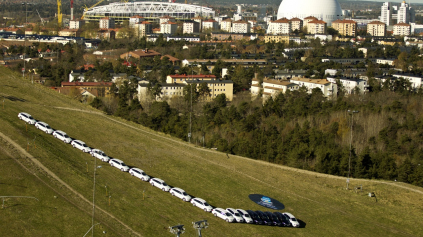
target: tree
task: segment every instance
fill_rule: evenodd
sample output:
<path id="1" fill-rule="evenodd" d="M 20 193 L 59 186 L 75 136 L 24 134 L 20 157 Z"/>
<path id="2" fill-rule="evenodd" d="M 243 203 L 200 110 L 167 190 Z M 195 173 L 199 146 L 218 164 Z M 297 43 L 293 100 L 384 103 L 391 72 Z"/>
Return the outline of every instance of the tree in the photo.
<path id="1" fill-rule="evenodd" d="M 199 85 L 198 90 L 198 92 L 200 97 L 205 98 L 209 96 L 210 96 L 210 90 L 207 84 L 207 82 L 203 82 Z"/>

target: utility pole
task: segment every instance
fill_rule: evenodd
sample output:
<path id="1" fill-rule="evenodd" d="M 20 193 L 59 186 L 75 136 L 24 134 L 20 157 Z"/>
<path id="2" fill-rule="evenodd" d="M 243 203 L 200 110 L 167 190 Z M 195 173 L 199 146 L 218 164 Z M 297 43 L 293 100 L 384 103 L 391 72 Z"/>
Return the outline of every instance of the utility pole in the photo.
<path id="1" fill-rule="evenodd" d="M 208 224 L 207 220 L 201 220 L 203 221 L 192 222 L 194 229 L 196 229 L 198 232 L 198 236 L 201 237 L 202 237 L 201 232 L 202 229 L 204 228 L 204 229 L 208 228 Z"/>
<path id="2" fill-rule="evenodd" d="M 351 116 L 351 121 L 350 138 L 350 151 L 349 155 L 348 170 L 348 175 L 346 185 L 347 183 L 347 191 L 349 188 L 349 184 L 351 168 L 351 164 L 352 148 L 352 141 L 353 135 L 352 137 L 353 123 L 353 117 L 354 113 L 358 113 L 359 111 L 352 110 L 348 110 L 348 112 Z"/>

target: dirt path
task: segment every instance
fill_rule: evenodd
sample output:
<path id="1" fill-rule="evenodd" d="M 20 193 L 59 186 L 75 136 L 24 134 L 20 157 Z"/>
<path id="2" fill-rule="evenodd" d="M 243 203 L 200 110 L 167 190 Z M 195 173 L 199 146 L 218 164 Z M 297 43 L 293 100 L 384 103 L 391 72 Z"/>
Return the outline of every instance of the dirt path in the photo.
<path id="1" fill-rule="evenodd" d="M 21 157 L 24 157 L 28 159 L 35 165 L 39 168 L 49 176 L 58 182 L 67 189 L 69 190 L 80 199 L 92 206 L 93 204 L 81 194 L 74 189 L 62 180 L 40 162 L 31 155 L 24 149 L 7 136 L 0 132 L 0 140 L 2 140 L 6 143 L 6 147 L 12 147 L 19 153 Z M 67 198 L 60 192 L 42 180 L 37 174 L 33 172 L 20 161 L 6 149 L 2 148 L 5 152 L 11 156 L 15 161 L 23 167 L 30 173 L 34 175 L 50 188 L 60 194 L 64 198 L 69 201 L 80 209 L 82 209 L 78 205 Z M 129 231 L 132 235 L 139 236 L 143 236 L 141 234 L 135 231 L 127 225 L 108 212 L 96 205 L 96 210 L 101 212 L 106 215 L 113 220 L 117 222 Z"/>
<path id="2" fill-rule="evenodd" d="M 146 129 L 141 129 L 135 126 L 128 124 L 130 122 L 122 122 L 116 119 L 111 116 L 105 115 L 104 113 L 86 110 L 77 109 L 62 107 L 53 107 L 57 109 L 62 109 L 95 114 L 102 116 L 112 121 L 131 128 L 133 129 L 158 138 L 156 141 L 166 145 L 171 146 L 169 143 L 162 141 L 165 140 L 170 141 L 179 145 L 187 146 L 188 147 L 206 152 L 217 154 L 223 154 L 223 153 L 216 151 L 208 149 L 197 147 L 186 142 L 178 140 L 157 134 L 157 132 L 153 131 L 149 131 Z M 248 158 L 235 155 L 230 156 L 242 160 L 247 160 L 250 162 L 255 162 L 260 164 L 269 166 L 284 170 L 316 176 L 321 177 L 335 179 L 344 180 L 347 178 L 343 177 L 326 174 L 305 170 L 280 165 L 258 160 Z M 402 182 L 391 182 L 375 180 L 362 179 L 354 178 L 349 178 L 353 181 L 361 181 L 370 182 L 388 185 L 393 186 L 404 189 L 421 194 L 423 194 L 423 191 L 416 188 L 408 187 L 400 184 Z M 216 164 L 226 168 L 231 169 L 231 167 L 227 167 L 216 163 Z M 255 178 L 245 174 L 244 175 L 249 177 L 255 180 Z M 211 162 L 210 160 L 204 159 L 206 161 Z"/>

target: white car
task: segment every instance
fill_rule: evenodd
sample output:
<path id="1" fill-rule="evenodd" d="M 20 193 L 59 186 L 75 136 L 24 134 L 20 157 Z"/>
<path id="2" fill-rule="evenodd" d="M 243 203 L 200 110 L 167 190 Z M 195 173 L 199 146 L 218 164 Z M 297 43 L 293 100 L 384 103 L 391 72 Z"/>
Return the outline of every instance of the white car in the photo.
<path id="1" fill-rule="evenodd" d="M 141 179 L 141 180 L 145 181 L 149 181 L 150 179 L 150 178 L 147 174 L 146 175 L 144 171 L 138 168 L 131 168 L 129 171 L 129 172 L 131 175 Z"/>
<path id="2" fill-rule="evenodd" d="M 199 198 L 192 198 L 190 202 L 195 206 L 201 209 L 202 209 L 207 212 L 211 212 L 212 211 L 212 207 L 203 199 Z"/>
<path id="3" fill-rule="evenodd" d="M 164 191 L 168 192 L 170 190 L 170 186 L 169 186 L 165 183 L 166 182 L 158 178 L 153 178 L 151 179 L 150 180 L 150 184 L 155 187 L 162 189 Z"/>
<path id="4" fill-rule="evenodd" d="M 226 211 L 227 211 L 235 218 L 236 222 L 243 223 L 241 222 L 245 222 L 244 221 L 243 217 L 239 214 L 237 210 L 232 208 L 227 208 Z"/>
<path id="5" fill-rule="evenodd" d="M 72 140 L 65 132 L 59 130 L 55 130 L 57 131 L 54 131 L 52 135 L 56 138 L 64 142 L 69 144 L 70 142 L 71 144 Z"/>
<path id="6" fill-rule="evenodd" d="M 246 223 L 254 223 L 253 219 L 251 217 L 248 213 L 248 212 L 242 209 L 236 209 L 236 210 L 242 217 Z"/>
<path id="7" fill-rule="evenodd" d="M 191 200 L 191 196 L 186 193 L 183 189 L 177 188 L 171 188 L 173 189 L 169 189 L 171 190 L 169 191 L 172 196 L 175 196 L 181 199 L 186 202 L 190 201 Z"/>
<path id="8" fill-rule="evenodd" d="M 110 158 L 111 157 L 109 157 L 102 151 L 98 149 L 92 149 L 90 152 L 90 153 L 92 156 L 97 158 L 103 161 L 104 162 L 109 162 Z"/>
<path id="9" fill-rule="evenodd" d="M 22 112 L 18 114 L 18 118 L 24 121 L 29 124 L 33 125 L 37 122 L 30 114 L 23 112 Z"/>
<path id="10" fill-rule="evenodd" d="M 234 216 L 232 214 L 225 210 L 221 208 L 216 208 L 212 210 L 212 214 L 215 216 L 220 218 L 226 221 L 227 222 L 234 222 L 235 220 Z"/>
<path id="11" fill-rule="evenodd" d="M 91 148 L 86 145 L 83 141 L 77 140 L 73 140 L 71 143 L 71 145 L 75 148 L 80 149 L 81 151 L 89 153 L 91 150 Z"/>
<path id="12" fill-rule="evenodd" d="M 54 131 L 48 124 L 44 122 L 39 121 L 35 123 L 35 127 L 48 134 L 52 134 Z"/>
<path id="13" fill-rule="evenodd" d="M 121 160 L 117 159 L 111 159 L 109 162 L 112 167 L 115 167 L 119 169 L 123 172 L 125 172 L 129 171 L 129 167 Z"/>
<path id="14" fill-rule="evenodd" d="M 288 219 L 291 226 L 296 227 L 300 227 L 300 225 L 298 221 L 291 213 L 285 212 L 282 214 Z"/>

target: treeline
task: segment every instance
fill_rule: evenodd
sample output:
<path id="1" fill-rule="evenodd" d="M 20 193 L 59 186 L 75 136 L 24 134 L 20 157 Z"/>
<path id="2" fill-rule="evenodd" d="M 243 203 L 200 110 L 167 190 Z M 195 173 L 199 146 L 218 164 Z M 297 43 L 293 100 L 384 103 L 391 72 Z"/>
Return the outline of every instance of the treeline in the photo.
<path id="1" fill-rule="evenodd" d="M 233 102 L 228 102 L 224 95 L 220 95 L 212 101 L 205 103 L 196 95 L 192 112 L 192 133 L 191 142 L 211 148 L 216 148 L 220 151 L 298 168 L 342 176 L 348 176 L 350 153 L 350 141 L 352 141 L 351 158 L 351 177 L 360 178 L 396 180 L 423 186 L 423 138 L 423 113 L 422 94 L 408 90 L 391 91 L 382 85 L 380 90 L 366 95 L 352 95 L 348 97 L 339 97 L 335 100 L 326 100 L 319 88 L 309 95 L 304 88 L 297 91 L 280 94 L 273 99 L 269 99 L 263 104 L 261 99 L 251 99 L 247 94 L 239 93 Z M 118 105 L 112 109 L 110 99 L 97 99 L 91 104 L 95 107 L 161 132 L 167 133 L 188 141 L 190 106 L 190 96 L 185 96 L 170 103 L 155 101 L 141 105 L 138 99 L 134 99 L 135 89 L 127 81 L 115 96 Z M 360 112 L 352 115 L 347 110 L 356 110 Z"/>

